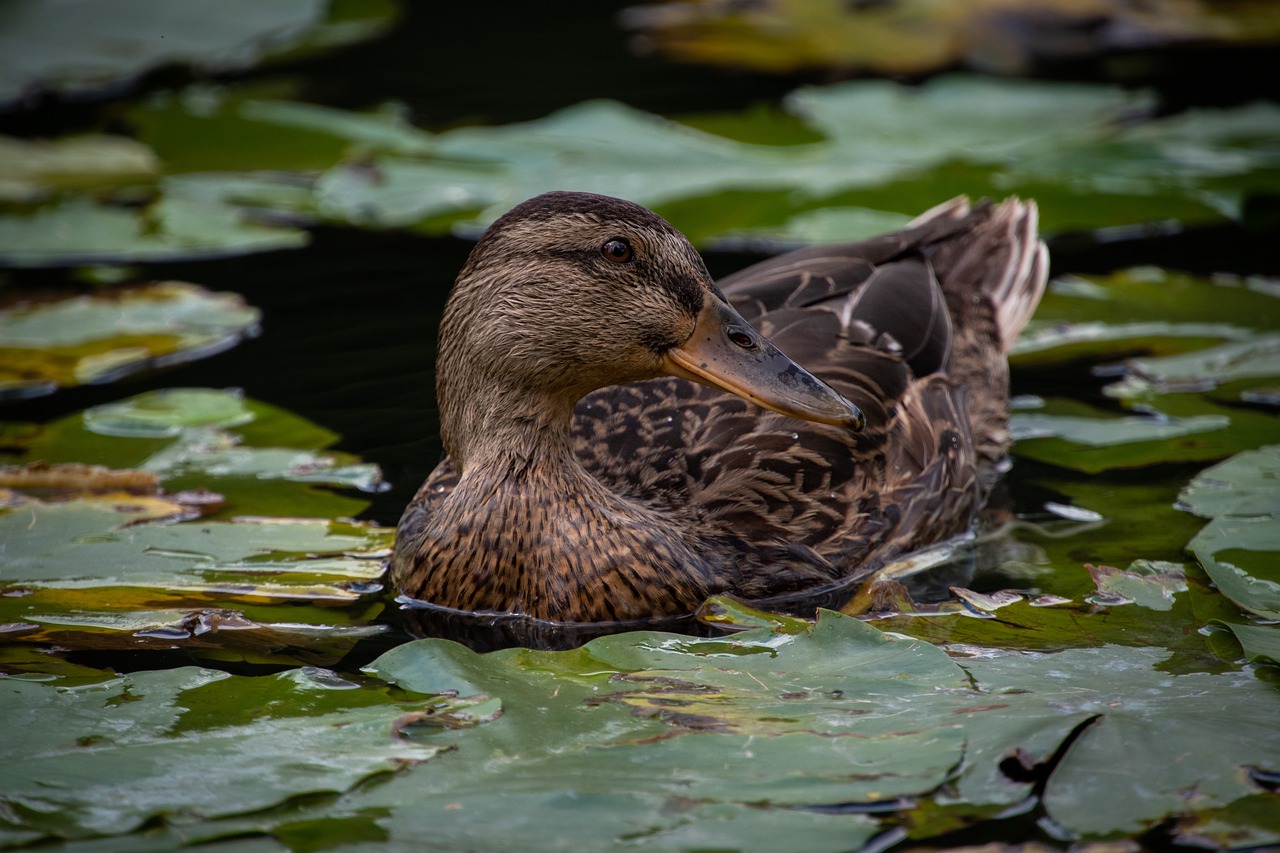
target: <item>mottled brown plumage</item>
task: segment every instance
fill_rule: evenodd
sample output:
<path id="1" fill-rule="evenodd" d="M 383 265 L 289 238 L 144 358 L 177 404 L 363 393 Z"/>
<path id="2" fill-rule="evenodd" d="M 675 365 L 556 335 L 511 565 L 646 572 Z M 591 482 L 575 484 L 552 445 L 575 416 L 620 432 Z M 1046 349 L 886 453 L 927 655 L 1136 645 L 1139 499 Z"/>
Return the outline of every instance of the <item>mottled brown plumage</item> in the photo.
<path id="1" fill-rule="evenodd" d="M 1036 235 L 1036 207 L 1014 200 L 971 208 L 962 198 L 933 209 L 903 231 L 859 243 L 813 248 L 784 255 L 712 284 L 698 255 L 674 228 L 647 210 L 621 200 L 556 192 L 524 203 L 495 223 L 480 241 L 458 279 L 442 320 L 437 380 L 446 458 L 424 484 L 399 523 L 392 572 L 401 591 L 414 598 L 457 610 L 520 613 L 538 619 L 588 622 L 639 619 L 689 613 L 708 595 L 726 593 L 767 604 L 803 599 L 815 590 L 865 578 L 885 561 L 965 531 L 984 501 L 1008 446 L 1006 354 L 1043 292 L 1048 258 Z M 770 341 L 859 407 L 866 423 L 852 431 L 853 416 L 769 347 Z M 817 424 L 768 411 L 734 394 L 673 376 L 699 375 L 779 409 L 826 421 Z M 695 348 L 716 343 L 701 325 L 718 310 L 728 332 L 714 356 Z M 769 340 L 747 333 L 720 302 L 724 297 Z M 614 239 L 623 239 L 635 255 L 622 262 L 605 254 L 622 254 Z"/>

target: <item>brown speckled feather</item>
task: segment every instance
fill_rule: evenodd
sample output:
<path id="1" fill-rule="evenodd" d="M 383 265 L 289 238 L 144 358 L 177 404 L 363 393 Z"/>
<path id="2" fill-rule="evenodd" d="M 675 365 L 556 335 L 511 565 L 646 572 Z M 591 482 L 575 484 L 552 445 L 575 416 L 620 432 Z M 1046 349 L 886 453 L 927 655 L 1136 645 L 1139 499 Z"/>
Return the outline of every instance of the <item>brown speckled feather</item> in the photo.
<path id="1" fill-rule="evenodd" d="M 397 547 L 396 576 L 411 595 L 458 609 L 517 610 L 546 618 L 592 621 L 687 612 L 706 595 L 721 592 L 765 601 L 868 575 L 887 560 L 965 531 L 985 499 L 1008 446 L 1006 351 L 1034 310 L 1045 285 L 1047 255 L 1036 235 L 1035 205 L 1013 201 L 970 208 L 960 199 L 925 213 L 908 229 L 868 241 L 796 251 L 735 274 L 719 283 L 727 299 L 776 346 L 862 408 L 867 424 L 860 433 L 774 414 L 726 392 L 672 377 L 609 386 L 586 395 L 573 410 L 571 449 L 590 481 L 550 484 L 547 493 L 578 494 L 569 508 L 552 502 L 531 518 L 450 519 L 452 538 L 424 532 L 441 529 L 445 500 L 460 484 L 450 459 L 436 470 L 405 514 Z M 472 537 L 468 567 L 423 578 L 412 570 L 456 549 L 458 537 Z M 533 538 L 543 552 L 548 528 L 563 530 L 556 556 L 534 566 L 522 556 Z M 558 478 L 558 471 L 520 479 L 536 492 L 541 477 Z M 593 523 L 608 541 L 593 539 Z"/>

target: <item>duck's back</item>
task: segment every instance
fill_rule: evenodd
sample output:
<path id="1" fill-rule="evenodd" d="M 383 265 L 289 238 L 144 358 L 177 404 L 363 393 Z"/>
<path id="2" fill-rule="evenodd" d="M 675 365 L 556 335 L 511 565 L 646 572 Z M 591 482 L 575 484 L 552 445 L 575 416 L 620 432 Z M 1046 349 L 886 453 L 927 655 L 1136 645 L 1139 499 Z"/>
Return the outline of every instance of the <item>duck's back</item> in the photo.
<path id="1" fill-rule="evenodd" d="M 768 413 L 733 395 L 682 380 L 662 379 L 601 389 L 580 402 L 574 417 L 575 448 L 584 465 L 608 487 L 663 511 L 712 545 L 739 551 L 741 575 L 733 589 L 745 597 L 768 597 L 825 581 L 863 576 L 894 556 L 960 533 L 970 525 L 1007 450 L 1008 371 L 1005 355 L 1034 310 L 1044 289 L 1048 257 L 1036 234 L 1035 205 L 1014 200 L 973 208 L 958 199 L 925 214 L 901 232 L 858 243 L 804 249 L 766 261 L 719 282 L 735 307 L 780 349 L 856 403 L 866 415 L 866 428 L 857 433 Z"/>

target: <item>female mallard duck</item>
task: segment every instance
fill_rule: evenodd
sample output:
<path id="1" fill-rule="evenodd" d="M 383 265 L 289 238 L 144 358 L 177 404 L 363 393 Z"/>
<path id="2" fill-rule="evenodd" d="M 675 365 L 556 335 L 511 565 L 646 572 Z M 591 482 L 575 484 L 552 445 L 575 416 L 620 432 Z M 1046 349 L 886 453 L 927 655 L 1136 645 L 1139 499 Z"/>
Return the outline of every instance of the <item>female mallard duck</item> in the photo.
<path id="1" fill-rule="evenodd" d="M 975 206 L 958 199 L 926 213 L 905 230 L 863 242 L 797 250 L 715 283 L 690 243 L 664 219 L 631 202 L 589 194 L 557 192 L 525 201 L 492 224 L 474 248 L 444 309 L 436 370 L 444 458 L 409 505 L 398 527 L 391 575 L 404 594 L 442 608 L 576 623 L 638 620 L 692 613 L 707 596 L 723 593 L 768 605 L 866 576 L 889 559 L 955 535 L 972 524 L 1009 445 L 1007 351 L 1033 312 L 1044 289 L 1047 260 L 1032 202 Z"/>

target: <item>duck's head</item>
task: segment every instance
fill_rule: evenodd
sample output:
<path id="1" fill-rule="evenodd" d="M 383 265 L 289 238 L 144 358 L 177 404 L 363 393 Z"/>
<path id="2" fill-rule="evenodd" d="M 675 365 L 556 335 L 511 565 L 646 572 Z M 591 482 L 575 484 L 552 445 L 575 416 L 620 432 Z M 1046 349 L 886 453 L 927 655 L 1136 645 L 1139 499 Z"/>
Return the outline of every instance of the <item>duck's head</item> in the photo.
<path id="1" fill-rule="evenodd" d="M 446 446 L 452 431 L 480 425 L 451 422 L 464 410 L 463 398 L 486 395 L 478 406 L 507 405 L 514 396 L 535 397 L 567 413 L 581 396 L 608 385 L 671 374 L 725 390 L 779 413 L 812 421 L 860 428 L 863 416 L 856 406 L 785 356 L 749 324 L 725 301 L 695 249 L 679 231 L 653 212 L 628 201 L 586 193 L 553 192 L 527 200 L 497 220 L 480 239 L 459 276 L 442 318 L 437 369 L 439 398 Z"/>

